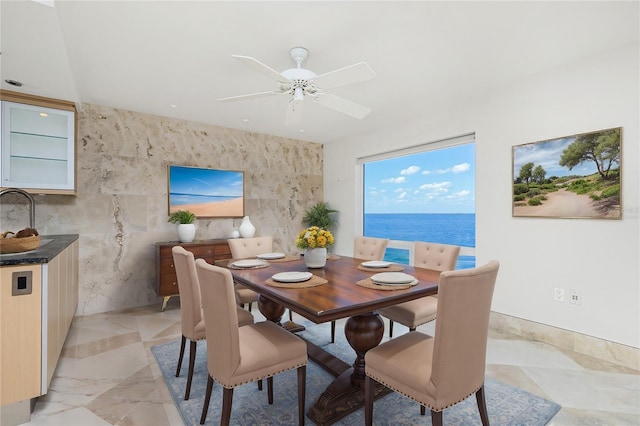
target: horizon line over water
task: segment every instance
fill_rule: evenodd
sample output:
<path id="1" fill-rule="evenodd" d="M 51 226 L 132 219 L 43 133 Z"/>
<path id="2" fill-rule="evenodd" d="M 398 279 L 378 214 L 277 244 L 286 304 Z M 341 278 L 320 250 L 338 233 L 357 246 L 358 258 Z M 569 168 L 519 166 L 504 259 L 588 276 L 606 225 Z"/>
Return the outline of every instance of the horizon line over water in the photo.
<path id="1" fill-rule="evenodd" d="M 365 236 L 412 242 L 421 241 L 470 247 L 475 247 L 475 213 L 366 213 L 364 217 L 364 232 Z M 405 264 L 409 264 L 409 251 L 401 249 L 388 248 L 385 254 L 385 260 Z M 465 269 L 475 267 L 475 256 L 459 256 L 456 269 Z"/>
<path id="2" fill-rule="evenodd" d="M 173 192 L 169 194 L 170 196 L 170 205 L 175 206 L 191 204 L 202 204 L 216 202 L 222 202 L 232 200 L 238 198 L 242 198 L 242 196 L 230 196 L 208 195 L 189 194 L 179 193 L 173 193 Z"/>

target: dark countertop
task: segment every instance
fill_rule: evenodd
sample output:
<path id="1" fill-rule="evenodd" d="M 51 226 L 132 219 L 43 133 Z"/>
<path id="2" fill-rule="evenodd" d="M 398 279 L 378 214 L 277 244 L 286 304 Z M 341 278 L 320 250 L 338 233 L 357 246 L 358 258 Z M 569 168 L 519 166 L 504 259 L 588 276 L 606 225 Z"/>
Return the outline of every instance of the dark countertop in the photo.
<path id="1" fill-rule="evenodd" d="M 37 249 L 20 253 L 0 254 L 0 266 L 5 266 L 27 264 L 38 264 L 47 263 L 55 257 L 71 244 L 79 238 L 79 234 L 65 234 L 63 235 L 41 235 L 41 246 Z M 49 242 L 45 241 L 52 240 Z"/>

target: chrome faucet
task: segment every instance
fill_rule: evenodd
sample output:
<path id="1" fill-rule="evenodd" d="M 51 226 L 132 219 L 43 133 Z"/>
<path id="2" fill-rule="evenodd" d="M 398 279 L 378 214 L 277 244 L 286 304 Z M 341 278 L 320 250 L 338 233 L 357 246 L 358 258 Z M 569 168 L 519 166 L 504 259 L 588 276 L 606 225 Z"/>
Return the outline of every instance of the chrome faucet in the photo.
<path id="1" fill-rule="evenodd" d="M 34 228 L 35 220 L 35 203 L 34 199 L 32 195 L 21 189 L 15 188 L 7 188 L 0 191 L 0 199 L 4 195 L 10 193 L 15 193 L 24 195 L 28 200 L 30 204 L 30 228 Z"/>

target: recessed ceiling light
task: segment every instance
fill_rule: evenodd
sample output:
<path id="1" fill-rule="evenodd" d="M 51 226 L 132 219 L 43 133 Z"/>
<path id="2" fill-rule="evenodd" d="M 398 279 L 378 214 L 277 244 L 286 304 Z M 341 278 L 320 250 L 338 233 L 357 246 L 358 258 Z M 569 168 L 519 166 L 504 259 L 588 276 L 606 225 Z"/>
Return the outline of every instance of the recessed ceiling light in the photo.
<path id="1" fill-rule="evenodd" d="M 302 129 L 298 130 L 302 133 L 304 132 L 304 129 Z"/>
<path id="2" fill-rule="evenodd" d="M 246 123 L 247 122 L 249 122 L 249 119 L 248 118 L 244 118 L 242 121 Z"/>
<path id="3" fill-rule="evenodd" d="M 46 113 L 42 112 L 38 114 L 42 117 L 46 117 L 49 115 Z"/>
<path id="4" fill-rule="evenodd" d="M 177 108 L 177 105 L 173 104 L 168 105 L 172 108 Z"/>

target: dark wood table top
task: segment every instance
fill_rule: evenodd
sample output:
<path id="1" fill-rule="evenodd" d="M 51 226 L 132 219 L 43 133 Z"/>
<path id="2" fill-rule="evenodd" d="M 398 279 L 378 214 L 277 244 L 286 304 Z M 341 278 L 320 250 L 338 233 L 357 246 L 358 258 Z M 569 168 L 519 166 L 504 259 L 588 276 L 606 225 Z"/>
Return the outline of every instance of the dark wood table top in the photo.
<path id="1" fill-rule="evenodd" d="M 269 267 L 257 269 L 229 269 L 236 281 L 316 323 L 321 323 L 374 311 L 378 309 L 426 296 L 436 294 L 440 272 L 432 270 L 403 265 L 405 273 L 412 275 L 419 280 L 418 284 L 408 289 L 396 290 L 379 290 L 358 286 L 356 282 L 370 277 L 376 273 L 361 270 L 356 267 L 365 260 L 341 256 L 336 259 L 329 259 L 323 269 L 308 269 L 305 265 L 303 259 L 285 262 L 271 262 Z M 281 288 L 267 285 L 265 281 L 277 273 L 291 271 L 311 272 L 329 281 L 325 284 L 307 288 Z"/>

